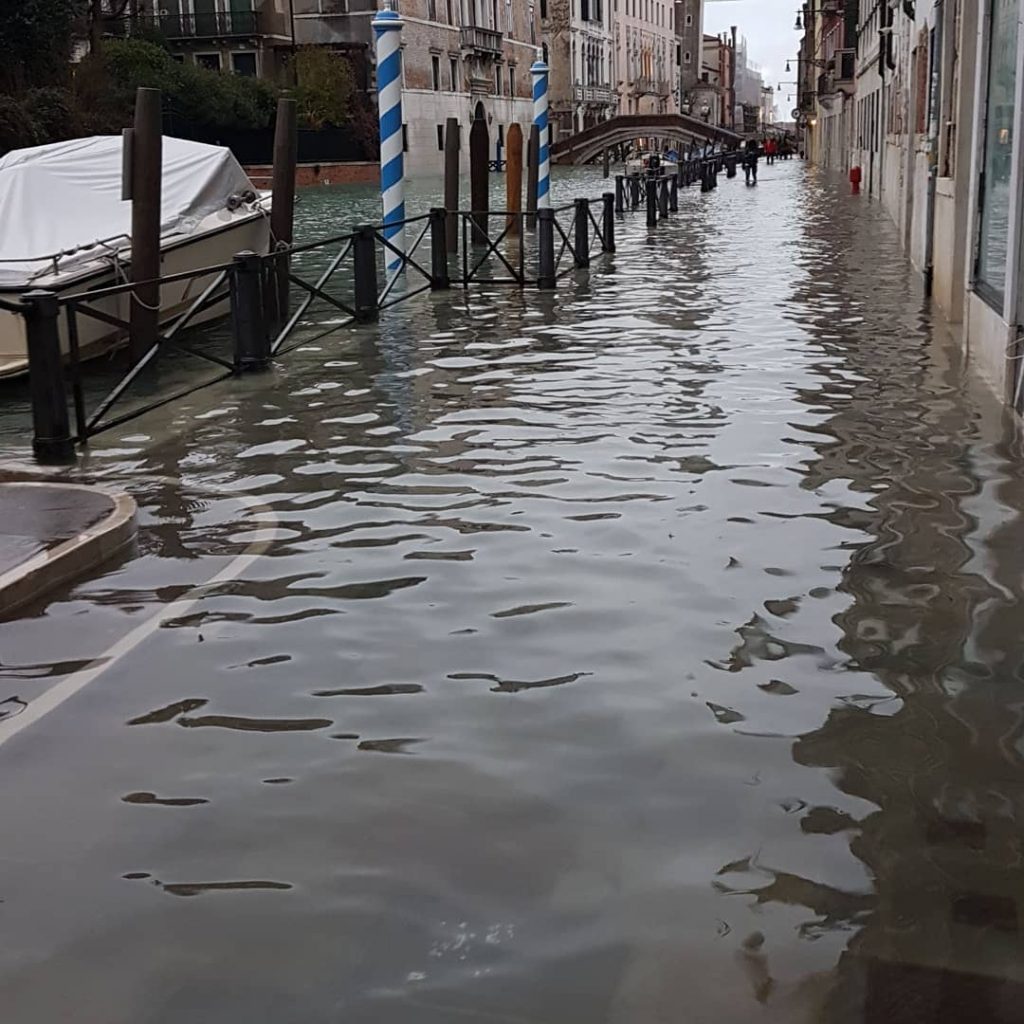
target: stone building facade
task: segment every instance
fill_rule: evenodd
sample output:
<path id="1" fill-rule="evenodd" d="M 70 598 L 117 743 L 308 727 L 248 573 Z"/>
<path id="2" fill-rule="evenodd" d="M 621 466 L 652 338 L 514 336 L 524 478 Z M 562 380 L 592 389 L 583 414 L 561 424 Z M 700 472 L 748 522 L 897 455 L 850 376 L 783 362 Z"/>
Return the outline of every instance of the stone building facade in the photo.
<path id="1" fill-rule="evenodd" d="M 946 318 L 967 354 L 1009 406 L 1024 414 L 1024 142 L 1024 45 L 1018 29 L 1024 15 L 1024 0 L 946 0 L 941 4 L 908 4 L 890 0 L 847 0 L 844 45 L 830 54 L 830 27 L 826 12 L 808 2 L 803 9 L 807 31 L 801 53 L 801 105 L 810 159 L 839 170 L 847 163 L 861 170 L 864 201 L 877 201 L 891 218 L 936 310 Z M 835 96 L 846 84 L 852 63 L 855 81 L 854 102 Z M 843 146 L 848 132 L 848 160 L 843 160 Z M 849 120 L 838 121 L 839 111 L 851 113 Z M 840 69 L 839 56 L 845 57 L 847 70 Z"/>
<path id="2" fill-rule="evenodd" d="M 619 103 L 614 84 L 614 68 L 615 62 L 613 20 L 617 0 L 540 0 L 540 7 L 545 58 L 551 69 L 550 84 L 551 119 L 555 133 L 574 133 L 615 115 Z"/>
<path id="3" fill-rule="evenodd" d="M 676 0 L 675 9 L 675 19 L 680 106 L 685 102 L 690 93 L 700 82 L 702 76 L 704 24 L 704 0 Z"/>
<path id="4" fill-rule="evenodd" d="M 402 35 L 404 86 L 403 99 L 408 171 L 411 175 L 438 174 L 443 170 L 443 127 L 450 116 L 459 120 L 463 135 L 462 157 L 468 168 L 468 130 L 474 118 L 482 117 L 489 126 L 493 159 L 503 156 L 506 127 L 518 121 L 527 135 L 532 121 L 532 87 L 530 67 L 541 51 L 540 6 L 532 0 L 396 0 L 394 7 L 406 22 Z M 327 45 L 348 52 L 356 64 L 365 66 L 365 88 L 375 90 L 371 23 L 377 9 L 376 0 L 292 0 L 298 45 Z"/>
<path id="5" fill-rule="evenodd" d="M 620 114 L 644 114 L 678 112 L 679 102 L 675 0 L 618 0 L 618 10 L 614 27 L 617 55 L 616 82 Z"/>

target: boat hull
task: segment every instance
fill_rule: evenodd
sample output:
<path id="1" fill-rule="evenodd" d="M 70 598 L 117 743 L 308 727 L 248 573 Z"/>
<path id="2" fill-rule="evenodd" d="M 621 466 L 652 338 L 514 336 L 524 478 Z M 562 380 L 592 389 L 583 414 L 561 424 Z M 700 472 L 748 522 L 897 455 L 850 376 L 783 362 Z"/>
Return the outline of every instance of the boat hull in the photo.
<path id="1" fill-rule="evenodd" d="M 263 212 L 247 212 L 243 215 L 236 214 L 225 220 L 217 218 L 212 226 L 204 222 L 200 231 L 185 237 L 166 240 L 161 251 L 161 276 L 170 276 L 230 262 L 234 255 L 242 251 L 267 252 L 269 245 L 269 221 Z M 25 321 L 21 315 L 0 309 L 0 378 L 16 376 L 26 373 L 28 368 Z M 123 279 L 112 266 L 106 266 L 75 274 L 39 280 L 34 287 L 49 289 L 59 296 L 81 295 L 121 283 Z M 126 343 L 126 332 L 80 312 L 77 318 L 79 348 L 82 358 L 94 358 Z M 160 286 L 161 322 L 169 322 L 186 310 L 214 279 L 216 274 L 209 274 Z M 88 303 L 87 307 L 122 320 L 129 320 L 131 295 L 125 292 Z M 223 317 L 229 310 L 225 300 L 196 315 L 190 323 L 196 325 Z M 68 352 L 67 315 L 62 313 L 59 325 L 62 350 Z M 0 298 L 17 301 L 27 289 L 0 290 Z"/>

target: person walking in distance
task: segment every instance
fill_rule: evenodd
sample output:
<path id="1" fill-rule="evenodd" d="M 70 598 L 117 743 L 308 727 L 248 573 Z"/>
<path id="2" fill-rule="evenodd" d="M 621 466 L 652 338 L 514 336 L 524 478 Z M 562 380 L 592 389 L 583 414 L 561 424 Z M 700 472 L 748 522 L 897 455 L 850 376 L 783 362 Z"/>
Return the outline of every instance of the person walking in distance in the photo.
<path id="1" fill-rule="evenodd" d="M 755 139 L 748 139 L 744 151 L 743 163 L 747 185 L 757 184 L 757 179 L 759 152 L 759 142 Z"/>
<path id="2" fill-rule="evenodd" d="M 769 166 L 774 165 L 777 147 L 777 145 L 773 137 L 768 137 L 765 142 L 765 149 L 766 161 Z"/>

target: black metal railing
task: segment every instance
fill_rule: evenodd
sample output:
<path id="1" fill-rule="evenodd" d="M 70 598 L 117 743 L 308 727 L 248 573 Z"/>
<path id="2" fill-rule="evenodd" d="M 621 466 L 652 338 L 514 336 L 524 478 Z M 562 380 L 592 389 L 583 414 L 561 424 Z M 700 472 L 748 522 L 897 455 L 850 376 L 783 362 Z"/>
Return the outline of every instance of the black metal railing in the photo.
<path id="1" fill-rule="evenodd" d="M 192 13 L 166 13 L 141 17 L 140 22 L 157 31 L 167 40 L 186 39 L 249 37 L 260 34 L 259 15 L 255 10 L 239 11 Z"/>
<path id="2" fill-rule="evenodd" d="M 207 267 L 146 282 L 126 282 L 67 295 L 39 290 L 25 293 L 19 302 L 0 301 L 0 309 L 22 314 L 26 325 L 35 450 L 41 460 L 66 460 L 92 437 L 233 376 L 268 364 L 271 360 L 350 325 L 375 321 L 383 312 L 422 293 L 478 283 L 554 289 L 565 276 L 588 269 L 596 255 L 616 252 L 616 221 L 644 204 L 650 228 L 678 209 L 678 188 L 700 181 L 703 192 L 712 189 L 729 158 L 720 152 L 689 153 L 675 172 L 615 177 L 615 190 L 594 201 L 583 197 L 561 207 L 536 210 L 450 211 L 438 207 L 402 222 L 407 241 L 399 245 L 390 230 L 399 225 L 360 225 L 347 232 L 310 243 L 283 247 L 265 254 L 241 252 L 228 264 Z M 114 339 L 130 337 L 132 304 L 154 284 L 166 303 L 168 288 L 178 310 L 143 353 L 132 353 L 131 363 L 108 392 L 89 406 L 83 379 L 83 323 L 101 324 Z M 198 359 L 215 372 L 164 393 L 159 386 L 141 403 L 125 410 L 126 398 L 163 354 L 172 351 Z M 223 314 L 229 316 L 230 351 L 219 351 L 190 327 Z M 325 324 L 310 317 L 317 302 L 344 315 Z M 289 288 L 303 296 L 293 308 L 288 301 Z M 457 237 L 462 236 L 461 262 L 455 253 Z M 306 327 L 322 328 L 312 337 Z"/>

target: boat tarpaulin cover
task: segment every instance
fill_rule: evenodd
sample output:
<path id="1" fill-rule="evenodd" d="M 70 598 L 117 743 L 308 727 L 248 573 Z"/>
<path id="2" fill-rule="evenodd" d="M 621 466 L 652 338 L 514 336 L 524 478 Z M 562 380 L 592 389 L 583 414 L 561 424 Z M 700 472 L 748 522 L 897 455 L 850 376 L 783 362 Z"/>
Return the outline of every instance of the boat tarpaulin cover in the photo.
<path id="1" fill-rule="evenodd" d="M 54 254 L 71 252 L 60 260 L 61 272 L 78 270 L 110 251 L 125 249 L 131 237 L 131 203 L 122 199 L 122 138 L 115 136 L 98 136 L 13 151 L 0 159 L 0 287 L 30 286 L 36 277 L 52 274 Z M 252 189 L 248 176 L 228 149 L 164 136 L 161 218 L 161 236 L 189 234 L 203 217 L 224 208 L 229 196 Z"/>

